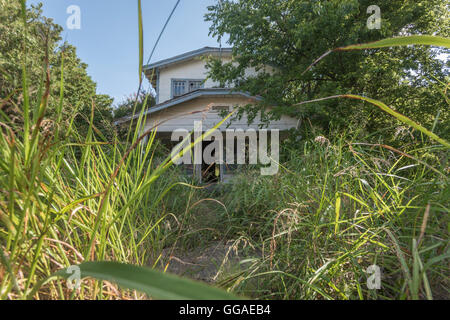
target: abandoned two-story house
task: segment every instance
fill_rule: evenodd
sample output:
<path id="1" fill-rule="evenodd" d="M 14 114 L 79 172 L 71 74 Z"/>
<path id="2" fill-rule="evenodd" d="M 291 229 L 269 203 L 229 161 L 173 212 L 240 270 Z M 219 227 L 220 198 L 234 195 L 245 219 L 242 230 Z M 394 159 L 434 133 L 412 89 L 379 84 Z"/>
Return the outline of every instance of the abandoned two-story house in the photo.
<path id="1" fill-rule="evenodd" d="M 156 105 L 147 110 L 144 131 L 157 125 L 157 137 L 164 141 L 170 141 L 172 134 L 175 130 L 184 129 L 188 131 L 193 131 L 195 122 L 201 121 L 203 132 L 211 129 L 222 120 L 224 111 L 231 111 L 237 108 L 254 103 L 260 99 L 247 93 L 234 91 L 229 88 L 222 88 L 215 82 L 207 77 L 205 56 L 212 56 L 218 58 L 225 62 L 231 61 L 232 50 L 228 48 L 219 48 L 205 47 L 198 50 L 192 51 L 144 66 L 144 72 L 156 92 Z M 226 180 L 229 176 L 233 165 L 225 162 L 213 167 L 206 164 L 188 167 L 198 179 L 209 182 Z M 252 123 L 248 124 L 248 119 L 244 116 L 240 119 L 229 120 L 217 129 L 223 131 L 231 129 L 241 129 L 246 130 L 253 129 L 258 133 L 261 123 L 261 118 L 256 117 Z M 270 122 L 268 129 L 287 130 L 297 126 L 297 119 L 284 116 L 279 120 Z M 130 121 L 131 117 L 120 120 L 122 123 Z M 247 70 L 246 74 L 251 76 L 254 70 Z M 207 145 L 204 141 L 203 148 Z"/>

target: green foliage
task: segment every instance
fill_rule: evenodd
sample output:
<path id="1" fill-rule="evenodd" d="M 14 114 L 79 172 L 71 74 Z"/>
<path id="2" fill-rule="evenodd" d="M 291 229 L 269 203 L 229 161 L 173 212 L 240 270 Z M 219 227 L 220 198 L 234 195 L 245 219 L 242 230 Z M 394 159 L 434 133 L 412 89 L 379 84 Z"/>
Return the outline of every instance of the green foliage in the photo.
<path id="1" fill-rule="evenodd" d="M 237 274 L 230 273 L 221 281 L 234 291 L 251 297 L 276 299 L 448 299 L 449 273 L 448 219 L 449 207 L 448 194 L 449 190 L 447 155 L 443 149 L 403 132 L 390 142 L 381 131 L 375 138 L 332 130 L 328 138 L 311 128 L 309 135 L 300 144 L 293 136 L 283 144 L 280 171 L 275 177 L 261 177 L 256 170 L 248 170 L 241 174 L 218 199 L 227 205 L 228 223 L 224 223 L 224 232 L 232 236 L 247 239 L 248 243 L 262 252 L 260 257 L 247 262 Z M 367 286 L 367 268 L 375 263 L 382 269 L 381 290 L 370 290 Z M 409 145 L 399 150 L 390 146 L 396 144 Z M 367 143 L 368 139 L 379 140 L 383 143 Z"/>
<path id="2" fill-rule="evenodd" d="M 426 47 L 405 47 L 374 51 L 336 52 L 314 68 L 312 72 L 303 72 L 322 54 L 332 49 L 356 43 L 364 43 L 401 35 L 434 34 L 444 37 L 449 37 L 449 12 L 445 1 L 406 1 L 401 0 L 383 1 L 377 3 L 381 9 L 382 21 L 381 30 L 369 30 L 366 25 L 369 16 L 365 11 L 373 3 L 369 0 L 335 0 L 329 1 L 285 0 L 242 0 L 238 1 L 222 1 L 220 5 L 211 6 L 205 20 L 212 22 L 210 34 L 220 37 L 229 33 L 229 44 L 233 46 L 234 64 L 210 60 L 209 65 L 211 77 L 224 85 L 233 83 L 237 88 L 265 98 L 265 102 L 253 108 L 253 112 L 264 111 L 265 105 L 277 106 L 268 116 L 276 118 L 283 114 L 310 120 L 326 128 L 332 123 L 344 127 L 363 127 L 370 131 L 393 124 L 393 119 L 361 104 L 349 101 L 321 101 L 298 109 L 291 106 L 296 103 L 322 97 L 352 93 L 370 97 L 395 106 L 397 111 L 413 119 L 420 119 L 422 125 L 431 126 L 439 111 L 442 123 L 449 120 L 449 108 L 441 108 L 443 99 L 436 88 L 440 81 L 444 82 L 449 73 L 444 61 L 437 59 L 439 54 L 449 50 Z M 244 69 L 251 67 L 261 70 L 259 76 L 245 76 Z M 444 130 L 441 123 L 438 130 Z"/>
<path id="3" fill-rule="evenodd" d="M 313 103 L 319 101 L 323 101 L 332 99 L 343 98 L 365 101 L 379 108 L 383 111 L 392 116 L 398 120 L 419 131 L 434 140 L 438 142 L 447 148 L 450 148 L 450 143 L 444 139 L 441 138 L 429 130 L 417 123 L 392 109 L 380 101 L 365 97 L 351 94 L 347 94 L 345 95 L 338 95 L 299 103 L 297 106 L 309 103 Z"/>
<path id="4" fill-rule="evenodd" d="M 0 239 L 0 300 L 33 298 L 44 299 L 104 299 L 145 296 L 137 292 L 131 292 L 118 286 L 145 293 L 152 297 L 177 299 L 184 298 L 233 298 L 223 291 L 145 268 L 123 264 L 146 265 L 151 261 L 159 261 L 163 243 L 172 234 L 161 225 L 173 216 L 174 206 L 186 204 L 187 196 L 169 204 L 164 203 L 164 197 L 172 190 L 181 185 L 177 170 L 168 171 L 172 163 L 170 156 L 160 159 L 155 157 L 155 130 L 143 133 L 144 113 L 142 109 L 129 141 L 130 145 L 125 145 L 116 140 L 106 140 L 103 133 L 95 126 L 95 106 L 104 106 L 109 103 L 109 97 L 96 95 L 92 103 L 83 100 L 86 96 L 73 97 L 77 92 L 78 81 L 66 88 L 64 80 L 80 74 L 60 74 L 59 92 L 54 117 L 62 120 L 66 100 L 75 99 L 91 112 L 86 121 L 87 127 L 81 135 L 75 124 L 76 116 L 71 117 L 67 127 L 56 126 L 50 131 L 43 124 L 52 99 L 49 59 L 45 53 L 43 70 L 49 70 L 36 99 L 28 99 L 28 93 L 33 83 L 28 75 L 28 59 L 22 58 L 22 87 L 19 91 L 24 99 L 17 102 L 17 107 L 23 115 L 23 128 L 19 130 L 18 124 L 5 113 L 0 113 Z M 63 268 L 79 264 L 82 277 L 93 277 L 101 281 L 85 280 L 78 291 L 70 291 L 62 281 L 54 282 L 54 276 L 67 276 Z M 26 0 L 22 0 L 23 34 L 27 34 Z M 62 55 L 61 66 L 67 66 Z M 142 143 L 145 137 L 149 138 L 148 143 Z M 104 262 L 112 259 L 120 263 Z"/>
<path id="5" fill-rule="evenodd" d="M 113 113 L 113 117 L 115 121 L 126 116 L 131 116 L 136 106 L 135 114 L 139 114 L 143 109 L 147 110 L 149 108 L 155 105 L 156 101 L 154 97 L 150 93 L 145 91 L 146 90 L 141 90 L 138 97 L 137 94 L 135 94 L 126 98 L 125 100 L 121 102 L 114 108 Z M 147 99 L 147 103 L 145 104 L 146 99 Z"/>
<path id="6" fill-rule="evenodd" d="M 172 160 L 155 140 L 155 131 L 143 132 L 146 108 L 155 102 L 146 92 L 125 101 L 115 113 L 116 119 L 134 112 L 138 115 L 124 143 L 108 132 L 110 97 L 95 93 L 95 85 L 86 73 L 86 66 L 77 58 L 75 48 L 68 45 L 58 46 L 60 28 L 41 16 L 39 7 L 21 12 L 20 3 L 0 0 L 0 73 L 0 154 L 0 299 L 36 298 L 41 299 L 201 298 L 234 298 L 223 291 L 143 267 L 167 263 L 162 250 L 170 246 L 198 244 L 221 236 L 241 240 L 259 252 L 259 257 L 242 261 L 243 270 L 226 276 L 215 284 L 237 293 L 262 299 L 418 299 L 447 298 L 449 283 L 448 211 L 448 142 L 437 136 L 448 122 L 448 85 L 442 81 L 448 72 L 436 58 L 437 50 L 423 47 L 332 54 L 305 74 L 307 67 L 326 50 L 371 40 L 400 33 L 434 32 L 446 36 L 448 21 L 435 23 L 442 15 L 443 4 L 433 1 L 416 1 L 414 5 L 396 0 L 383 3 L 384 28 L 380 31 L 368 31 L 354 22 L 358 17 L 364 21 L 366 1 L 304 1 L 258 0 L 224 1 L 222 8 L 211 8 L 212 30 L 219 35 L 229 31 L 241 66 L 210 62 L 214 76 L 224 83 L 237 81 L 239 88 L 266 96 L 268 104 L 279 106 L 274 115 L 285 112 L 302 118 L 309 114 L 307 109 L 291 108 L 299 101 L 318 98 L 307 118 L 311 126 L 303 128 L 304 140 L 299 142 L 297 131 L 283 144 L 280 172 L 272 177 L 261 177 L 251 169 L 245 170 L 213 200 L 208 192 L 193 188 L 172 164 Z M 370 117 L 375 110 L 323 97 L 329 95 L 366 101 L 416 129 L 415 133 L 401 126 L 392 135 L 389 125 L 365 135 L 373 120 L 376 124 L 389 123 L 391 118 Z M 68 290 L 65 282 L 54 278 L 68 276 L 65 267 L 79 265 L 83 279 L 79 291 Z M 383 268 L 382 290 L 367 290 L 367 267 L 374 264 Z M 224 212 L 217 216 L 214 226 L 194 210 L 207 201 L 213 202 Z M 276 67 L 275 73 L 245 80 L 242 72 L 247 65 L 257 67 L 265 63 Z M 317 130 L 318 119 L 336 123 L 338 129 Z M 340 94 L 361 91 L 386 103 L 360 95 Z M 139 24 L 141 62 L 143 54 L 141 14 Z M 205 220 L 199 230 L 191 223 L 195 220 Z M 428 129 L 412 122 L 407 116 L 425 123 Z M 397 44 L 388 39 L 372 46 Z M 411 69 L 423 78 L 411 80 Z M 345 121 L 348 125 L 345 131 L 338 121 Z M 424 79 L 427 74 L 437 75 L 432 79 Z M 357 131 L 349 124 L 359 123 Z M 387 104 L 399 106 L 396 111 Z"/>
<path id="7" fill-rule="evenodd" d="M 188 300 L 192 299 L 201 300 L 235 300 L 236 297 L 221 290 L 202 283 L 167 274 L 163 274 L 157 271 L 147 268 L 111 262 L 88 262 L 80 265 L 81 277 L 92 277 L 113 282 L 130 289 L 138 290 L 158 299 L 175 300 Z M 61 270 L 56 275 L 69 279 L 70 274 L 65 270 Z"/>
<path id="8" fill-rule="evenodd" d="M 369 49 L 380 48 L 384 48 L 400 46 L 417 45 L 425 45 L 441 47 L 450 48 L 450 39 L 435 36 L 423 35 L 419 35 L 415 36 L 411 36 L 399 37 L 384 39 L 374 42 L 365 44 L 353 45 L 348 46 L 336 49 L 340 51 L 355 50 Z"/>
<path id="9" fill-rule="evenodd" d="M 22 86 L 22 66 L 25 61 L 30 86 L 29 93 L 31 100 L 36 101 L 40 98 L 40 93 L 43 88 L 45 77 L 45 59 L 48 54 L 50 78 L 50 91 L 46 116 L 48 124 L 60 126 L 67 128 L 73 116 L 76 115 L 74 125 L 83 136 L 87 133 L 91 111 L 94 110 L 94 124 L 96 128 L 108 137 L 112 137 L 113 131 L 111 125 L 111 107 L 113 99 L 106 95 L 96 94 L 96 84 L 87 73 L 87 65 L 78 58 L 75 47 L 61 41 L 62 27 L 42 15 L 42 5 L 34 6 L 26 10 L 28 25 L 26 31 L 22 21 L 20 1 L 14 1 L 0 0 L 0 93 L 2 109 L 7 116 L 20 126 L 24 120 L 24 116 L 19 107 L 24 97 L 20 95 Z M 63 103 L 60 122 L 56 117 L 60 96 L 60 83 L 63 71 L 64 81 Z"/>

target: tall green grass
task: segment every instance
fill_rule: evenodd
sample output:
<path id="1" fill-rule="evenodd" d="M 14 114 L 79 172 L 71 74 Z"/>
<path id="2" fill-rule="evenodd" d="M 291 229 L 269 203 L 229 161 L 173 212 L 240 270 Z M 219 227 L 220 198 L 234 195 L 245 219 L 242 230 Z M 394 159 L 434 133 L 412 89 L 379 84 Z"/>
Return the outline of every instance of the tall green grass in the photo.
<path id="1" fill-rule="evenodd" d="M 252 169 L 242 174 L 221 197 L 231 215 L 227 232 L 247 239 L 263 253 L 260 258 L 247 261 L 237 273 L 224 278 L 220 284 L 251 296 L 260 298 L 301 299 L 449 299 L 449 250 L 448 243 L 449 221 L 448 141 L 435 133 L 440 118 L 437 114 L 433 128 L 429 129 L 395 111 L 380 101 L 361 96 L 348 94 L 315 99 L 297 104 L 312 103 L 328 99 L 345 98 L 367 101 L 412 128 L 398 128 L 395 134 L 387 128 L 366 136 L 353 132 L 331 131 L 329 139 L 314 130 L 307 133 L 307 139 L 301 143 L 295 141 L 284 146 L 285 161 L 281 165 L 280 173 L 272 178 L 260 177 Z M 329 51 L 313 63 L 305 72 L 333 51 L 358 50 L 410 45 L 430 45 L 450 47 L 449 39 L 430 36 L 412 36 L 381 40 L 375 43 L 354 45 Z M 373 291 L 367 285 L 367 268 L 374 264 L 382 268 L 382 288 Z M 444 83 L 446 88 L 441 92 L 448 104 L 447 87 Z"/>
<path id="2" fill-rule="evenodd" d="M 110 142 L 102 141 L 95 133 L 92 120 L 86 137 L 80 137 L 71 124 L 67 130 L 61 131 L 56 123 L 50 132 L 39 126 L 38 119 L 34 121 L 30 118 L 26 127 L 35 128 L 31 134 L 14 126 L 8 119 L 2 119 L 0 146 L 2 157 L 0 161 L 0 214 L 1 218 L 0 243 L 2 262 L 0 299 L 29 298 L 56 298 L 61 299 L 73 297 L 63 281 L 49 282 L 40 287 L 42 281 L 61 269 L 87 261 L 116 261 L 144 266 L 157 258 L 168 235 L 161 224 L 171 217 L 171 208 L 186 205 L 183 198 L 172 204 L 163 203 L 164 195 L 181 183 L 176 170 L 167 171 L 171 162 L 170 158 L 154 163 L 157 150 L 153 144 L 156 131 L 149 132 L 150 138 L 147 144 L 140 143 L 143 119 L 141 115 L 131 144 L 126 145 L 117 140 Z M 115 285 L 86 281 L 76 296 L 80 298 L 95 298 L 122 297 Z M 29 136 L 29 144 L 23 143 Z M 92 106 L 92 115 L 96 107 Z M 136 273 L 130 270 L 130 276 Z M 40 107 L 45 109 L 45 102 Z"/>
<path id="3" fill-rule="evenodd" d="M 428 129 L 406 117 L 380 101 L 358 95 L 346 94 L 301 102 L 297 106 L 329 99 L 345 98 L 365 101 L 381 109 L 412 129 L 403 128 L 395 134 L 386 130 L 363 137 L 356 132 L 331 131 L 335 136 L 328 139 L 312 130 L 304 143 L 295 142 L 285 147 L 286 162 L 281 164 L 281 172 L 274 178 L 259 177 L 252 171 L 243 174 L 221 199 L 233 213 L 230 222 L 232 227 L 226 232 L 244 237 L 261 250 L 263 257 L 249 261 L 238 273 L 224 278 L 220 284 L 248 295 L 260 298 L 299 299 L 448 299 L 449 280 L 448 214 L 449 210 L 448 151 L 450 143 L 435 133 L 439 114 L 432 129 Z M 410 45 L 432 45 L 450 47 L 449 39 L 430 36 L 410 36 L 383 40 L 368 44 L 354 45 L 329 51 L 316 60 L 305 72 L 334 51 L 358 50 Z M 371 264 L 382 268 L 382 289 L 370 290 L 366 283 L 369 276 L 366 271 Z M 441 92 L 448 105 L 447 84 Z M 399 138 L 405 130 L 412 139 Z M 420 134 L 413 134 L 414 128 Z"/>
<path id="4" fill-rule="evenodd" d="M 226 232 L 237 237 L 244 237 L 261 252 L 261 257 L 243 263 L 238 273 L 224 276 L 221 283 L 226 287 L 255 298 L 281 299 L 448 299 L 449 275 L 448 260 L 450 256 L 448 244 L 449 181 L 446 173 L 446 156 L 438 146 L 428 143 L 416 135 L 407 142 L 408 146 L 400 150 L 377 142 L 378 139 L 388 140 L 382 136 L 359 136 L 353 133 L 339 134 L 329 140 L 315 132 L 299 146 L 298 142 L 286 143 L 283 150 L 284 158 L 278 175 L 272 178 L 260 177 L 257 170 L 243 172 L 221 197 L 231 215 Z M 370 290 L 367 285 L 367 268 L 375 263 L 382 269 L 381 290 Z"/>
<path id="5" fill-rule="evenodd" d="M 23 60 L 23 99 L 18 107 L 23 123 L 21 128 L 2 113 L 0 123 L 0 256 L 0 299 L 72 299 L 145 298 L 234 298 L 225 292 L 196 283 L 133 265 L 145 266 L 159 257 L 163 244 L 169 236 L 161 224 L 173 216 L 172 209 L 176 206 L 182 207 L 187 203 L 183 198 L 168 205 L 162 202 L 166 195 L 179 185 L 184 184 L 176 170 L 168 170 L 172 163 L 171 157 L 166 155 L 163 159 L 154 159 L 158 153 L 155 142 L 156 128 L 143 132 L 145 121 L 144 108 L 133 126 L 133 130 L 125 143 L 116 138 L 112 141 L 106 141 L 101 132 L 93 126 L 95 107 L 93 103 L 87 134 L 81 136 L 73 125 L 75 116 L 69 119 L 67 127 L 61 123 L 64 100 L 64 81 L 62 76 L 60 87 L 60 101 L 57 107 L 56 122 L 45 119 L 50 90 L 49 63 L 46 58 L 43 81 L 36 96 L 30 96 L 27 72 L 27 60 Z M 83 280 L 81 288 L 73 291 L 68 288 L 64 280 L 54 280 L 58 277 L 69 277 L 66 268 L 73 265 L 79 266 Z M 23 22 L 26 26 L 26 3 L 22 0 Z M 140 14 L 139 29 L 142 36 L 142 19 Z M 141 35 L 140 56 L 144 53 Z M 118 285 L 137 291 L 121 290 Z M 149 143 L 142 143 L 147 136 Z"/>
<path id="6" fill-rule="evenodd" d="M 392 114 L 419 131 L 405 146 L 389 144 L 385 136 L 359 136 L 355 133 L 339 134 L 328 139 L 313 131 L 303 143 L 285 144 L 280 173 L 274 177 L 261 177 L 251 170 L 245 172 L 218 197 L 225 209 L 216 228 L 228 238 L 244 239 L 261 253 L 260 257 L 243 261 L 239 272 L 222 276 L 217 285 L 235 292 L 261 299 L 398 299 L 443 298 L 448 294 L 448 228 L 448 142 L 416 123 Z M 46 118 L 49 94 L 48 60 L 36 95 L 30 96 L 26 61 L 24 59 L 20 106 L 23 126 L 19 126 L 2 114 L 0 122 L 0 299 L 117 299 L 158 298 L 234 298 L 223 291 L 142 267 L 157 265 L 164 247 L 192 241 L 197 245 L 209 237 L 191 230 L 192 217 L 199 201 L 192 203 L 194 189 L 180 188 L 189 185 L 171 165 L 171 157 L 163 157 L 153 129 L 142 132 L 146 120 L 143 111 L 131 127 L 126 141 L 107 141 L 93 125 L 95 108 L 93 104 L 87 135 L 80 135 L 74 127 L 74 117 L 69 119 L 67 126 L 61 124 L 64 102 L 64 79 L 60 84 L 60 98 L 55 123 Z M 365 286 L 367 266 L 377 264 L 383 269 L 382 290 L 370 290 Z M 83 279 L 80 290 L 70 290 L 65 282 L 67 267 L 78 265 Z M 139 77 L 142 84 L 143 38 L 142 15 L 139 2 Z M 393 110 L 381 103 L 363 98 L 388 113 Z M 163 224 L 173 220 L 179 224 L 177 229 L 166 228 Z M 408 39 L 429 44 L 432 39 Z M 432 144 L 425 136 L 437 141 L 442 145 Z M 24 25 L 26 2 L 22 1 Z M 394 44 L 388 41 L 377 46 Z M 362 98 L 349 95 L 345 98 Z M 149 143 L 142 143 L 146 136 Z"/>

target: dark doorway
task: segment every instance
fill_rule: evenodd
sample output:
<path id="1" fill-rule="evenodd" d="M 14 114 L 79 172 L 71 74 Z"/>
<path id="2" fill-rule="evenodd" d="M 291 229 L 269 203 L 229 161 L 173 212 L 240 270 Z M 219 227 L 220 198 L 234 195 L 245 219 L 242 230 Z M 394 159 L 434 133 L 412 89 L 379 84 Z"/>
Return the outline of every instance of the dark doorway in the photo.
<path id="1" fill-rule="evenodd" d="M 216 183 L 220 181 L 220 164 L 216 163 L 207 164 L 205 161 L 204 157 L 202 157 L 202 164 L 201 168 L 202 182 L 205 183 Z M 209 145 L 215 141 L 202 141 L 202 154 L 204 154 L 205 148 Z M 211 155 L 214 157 L 217 155 L 213 154 Z"/>

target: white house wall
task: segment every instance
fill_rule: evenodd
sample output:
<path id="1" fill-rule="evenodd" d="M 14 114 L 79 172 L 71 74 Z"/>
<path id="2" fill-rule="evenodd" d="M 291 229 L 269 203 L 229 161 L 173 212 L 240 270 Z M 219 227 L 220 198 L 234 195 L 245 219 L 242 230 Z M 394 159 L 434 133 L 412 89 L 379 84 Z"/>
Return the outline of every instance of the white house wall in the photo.
<path id="1" fill-rule="evenodd" d="M 159 77 L 159 94 L 157 103 L 162 103 L 173 98 L 171 97 L 172 79 L 190 79 L 207 80 L 204 84 L 204 88 L 210 88 L 219 87 L 219 83 L 207 78 L 207 73 L 206 62 L 202 58 L 198 57 L 197 58 L 160 69 Z M 256 74 L 255 68 L 248 68 L 245 73 L 246 76 L 251 76 Z M 232 60 L 228 57 L 223 57 L 222 60 L 225 63 Z"/>

